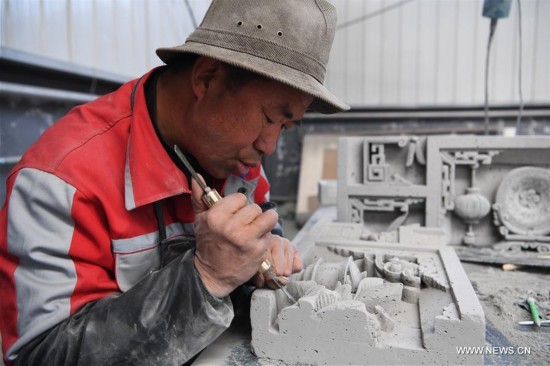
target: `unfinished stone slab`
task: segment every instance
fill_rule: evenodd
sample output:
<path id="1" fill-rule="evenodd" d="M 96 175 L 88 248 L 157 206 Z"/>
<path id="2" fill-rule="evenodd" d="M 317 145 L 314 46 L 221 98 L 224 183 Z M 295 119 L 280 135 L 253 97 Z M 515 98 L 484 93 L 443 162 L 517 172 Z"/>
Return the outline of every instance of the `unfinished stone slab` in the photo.
<path id="1" fill-rule="evenodd" d="M 287 289 L 298 301 L 293 305 L 280 290 L 255 290 L 251 304 L 252 350 L 258 357 L 310 364 L 483 364 L 483 355 L 459 355 L 456 347 L 473 346 L 484 346 L 485 324 L 483 310 L 453 249 L 447 246 L 435 245 L 409 245 L 383 243 L 354 239 L 327 239 L 323 234 L 323 228 L 329 227 L 337 232 L 349 229 L 356 235 L 361 235 L 347 224 L 320 219 L 301 238 L 305 270 L 292 277 Z"/>

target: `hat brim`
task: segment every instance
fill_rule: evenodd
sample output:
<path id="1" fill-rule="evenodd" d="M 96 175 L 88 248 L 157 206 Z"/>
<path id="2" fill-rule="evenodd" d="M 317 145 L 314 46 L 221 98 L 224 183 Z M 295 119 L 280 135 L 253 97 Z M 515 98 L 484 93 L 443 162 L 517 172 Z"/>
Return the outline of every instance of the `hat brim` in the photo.
<path id="1" fill-rule="evenodd" d="M 176 47 L 166 48 L 160 48 L 156 50 L 158 57 L 168 65 L 180 54 L 189 53 L 210 57 L 226 63 L 235 66 L 254 72 L 292 87 L 314 97 L 315 98 L 309 108 L 320 113 L 328 114 L 340 112 L 349 110 L 349 106 L 341 101 L 313 77 L 295 69 L 254 55 L 209 45 L 207 44 L 189 41 L 184 44 Z"/>

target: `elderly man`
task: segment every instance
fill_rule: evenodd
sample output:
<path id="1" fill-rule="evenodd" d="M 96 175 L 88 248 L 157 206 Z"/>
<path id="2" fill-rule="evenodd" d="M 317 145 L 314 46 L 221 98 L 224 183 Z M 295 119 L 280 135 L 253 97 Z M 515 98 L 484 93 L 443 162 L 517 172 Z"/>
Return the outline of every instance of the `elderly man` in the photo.
<path id="1" fill-rule="evenodd" d="M 227 329 L 234 315 L 230 293 L 251 280 L 259 286 L 274 286 L 269 277 L 257 273 L 260 263 L 268 259 L 277 275 L 289 275 L 303 268 L 296 248 L 286 239 L 271 233 L 279 218 L 273 210 L 262 211 L 258 205 L 269 199 L 269 185 L 261 167 L 261 157 L 274 152 L 279 134 L 300 119 L 308 108 L 328 114 L 348 109 L 322 85 L 336 23 L 335 8 L 325 0 L 214 0 L 200 27 L 181 46 L 156 50 L 166 65 L 122 86 L 119 90 L 74 109 L 44 133 L 12 171 L 7 181 L 7 199 L 0 216 L 0 303 L 2 340 L 6 363 L 26 365 L 101 364 L 184 364 Z M 180 148 L 207 184 L 222 193 L 223 198 L 208 209 L 201 200 L 202 190 L 174 152 L 174 145 Z"/>

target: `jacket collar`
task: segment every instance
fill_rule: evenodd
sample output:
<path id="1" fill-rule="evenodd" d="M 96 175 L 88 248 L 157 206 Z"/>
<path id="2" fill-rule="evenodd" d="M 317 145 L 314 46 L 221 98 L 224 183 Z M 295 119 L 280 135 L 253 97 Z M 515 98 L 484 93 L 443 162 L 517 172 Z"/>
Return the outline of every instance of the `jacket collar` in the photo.
<path id="1" fill-rule="evenodd" d="M 141 78 L 133 82 L 134 86 L 131 98 L 133 102 L 132 113 L 125 166 L 125 207 L 129 210 L 169 197 L 185 193 L 190 193 L 189 182 L 183 173 L 174 163 L 162 145 L 155 131 L 147 109 L 145 97 L 144 84 L 154 70 L 152 70 Z"/>

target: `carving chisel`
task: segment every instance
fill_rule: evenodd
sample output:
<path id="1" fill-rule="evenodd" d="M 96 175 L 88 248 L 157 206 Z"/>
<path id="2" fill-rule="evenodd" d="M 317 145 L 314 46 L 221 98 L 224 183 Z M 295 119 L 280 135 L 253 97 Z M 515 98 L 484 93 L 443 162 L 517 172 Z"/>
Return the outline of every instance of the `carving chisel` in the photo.
<path id="1" fill-rule="evenodd" d="M 207 208 L 211 208 L 215 203 L 222 199 L 221 195 L 217 191 L 216 189 L 212 189 L 203 183 L 199 178 L 196 172 L 191 165 L 187 159 L 176 145 L 174 145 L 174 150 L 177 155 L 180 159 L 186 168 L 198 184 L 204 193 L 202 199 L 205 204 Z"/>
<path id="2" fill-rule="evenodd" d="M 520 325 L 539 325 L 533 321 L 521 321 L 517 323 Z M 540 320 L 540 326 L 542 327 L 546 326 L 550 327 L 550 320 Z"/>
<path id="3" fill-rule="evenodd" d="M 182 162 L 193 178 L 197 182 L 204 193 L 202 199 L 206 206 L 210 208 L 217 202 L 222 199 L 221 195 L 216 190 L 211 188 L 204 184 L 185 156 L 183 154 L 176 144 L 174 146 L 174 150 L 176 154 Z M 273 271 L 271 263 L 266 259 L 261 264 L 258 270 L 259 274 L 267 273 L 272 280 L 294 304 L 296 301 L 284 287 L 288 283 L 288 279 L 283 276 L 276 276 Z M 261 211 L 266 211 L 263 207 Z"/>
<path id="4" fill-rule="evenodd" d="M 283 276 L 276 277 L 272 269 L 273 267 L 267 259 L 262 262 L 258 271 L 258 272 L 262 274 L 267 272 L 270 278 L 292 303 L 296 303 L 297 301 L 295 299 L 288 291 L 284 286 L 288 283 L 288 279 Z"/>

